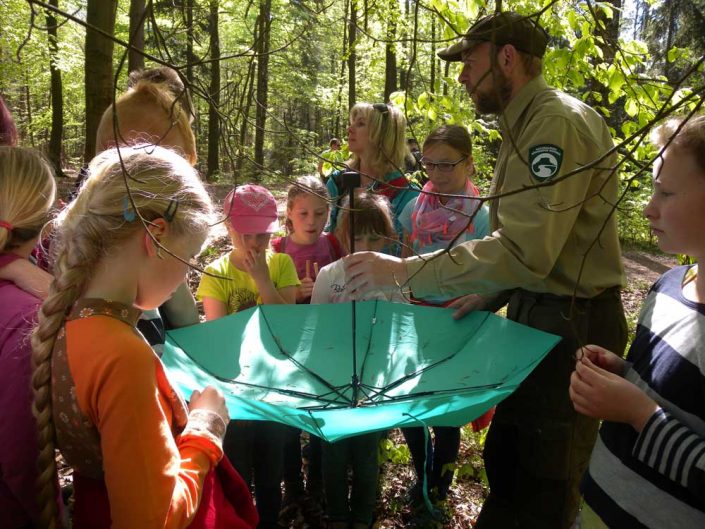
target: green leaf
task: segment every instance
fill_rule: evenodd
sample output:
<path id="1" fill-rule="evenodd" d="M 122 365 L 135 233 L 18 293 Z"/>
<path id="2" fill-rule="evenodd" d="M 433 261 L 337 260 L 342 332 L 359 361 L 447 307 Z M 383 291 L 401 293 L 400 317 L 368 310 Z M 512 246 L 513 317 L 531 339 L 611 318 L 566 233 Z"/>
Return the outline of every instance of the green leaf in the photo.
<path id="1" fill-rule="evenodd" d="M 637 116 L 636 115 L 638 111 L 638 107 L 637 102 L 632 98 L 628 98 L 625 104 L 625 112 L 631 117 Z"/>

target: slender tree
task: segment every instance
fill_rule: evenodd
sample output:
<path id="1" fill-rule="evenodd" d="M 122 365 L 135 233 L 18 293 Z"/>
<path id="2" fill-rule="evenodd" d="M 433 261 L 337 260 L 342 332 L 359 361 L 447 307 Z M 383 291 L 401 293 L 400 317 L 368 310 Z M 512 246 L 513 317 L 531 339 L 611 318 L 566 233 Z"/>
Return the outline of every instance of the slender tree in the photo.
<path id="1" fill-rule="evenodd" d="M 145 0 L 130 0 L 129 19 L 129 28 L 130 42 L 133 49 L 128 50 L 128 72 L 144 68 L 144 56 L 138 52 L 144 50 L 144 24 Z"/>
<path id="2" fill-rule="evenodd" d="M 356 102 L 356 61 L 357 57 L 356 50 L 357 26 L 357 4 L 356 0 L 350 0 L 350 8 L 348 30 L 348 109 L 352 108 Z"/>
<path id="3" fill-rule="evenodd" d="M 264 149 L 265 129 L 267 116 L 268 94 L 268 79 L 271 19 L 271 0 L 261 0 L 258 19 L 259 29 L 258 54 L 257 67 L 256 113 L 255 126 L 255 147 L 254 158 L 258 175 L 264 165 Z"/>
<path id="4" fill-rule="evenodd" d="M 57 65 L 58 43 L 58 30 L 57 21 L 52 11 L 46 10 L 46 26 L 47 30 L 50 56 L 50 60 L 49 64 L 51 81 L 50 86 L 50 91 L 52 111 L 52 121 L 48 153 L 48 157 L 52 165 L 57 176 L 64 176 L 62 165 L 61 152 L 64 122 L 63 117 L 63 89 L 61 72 Z M 59 8 L 58 0 L 49 0 L 49 4 L 54 7 Z"/>
<path id="5" fill-rule="evenodd" d="M 208 151 L 207 166 L 207 178 L 210 179 L 219 172 L 220 166 L 219 154 L 220 132 L 220 71 L 220 42 L 218 25 L 219 21 L 219 0 L 210 0 L 209 9 L 209 20 L 211 71 L 210 74 L 209 97 Z"/>
<path id="6" fill-rule="evenodd" d="M 110 36 L 114 34 L 117 0 L 88 0 L 86 20 L 88 25 L 86 32 L 85 49 L 85 120 L 86 124 L 84 158 L 86 164 L 94 157 L 96 146 L 96 134 L 99 122 L 104 111 L 111 104 L 113 95 L 113 40 L 103 35 L 100 30 Z"/>

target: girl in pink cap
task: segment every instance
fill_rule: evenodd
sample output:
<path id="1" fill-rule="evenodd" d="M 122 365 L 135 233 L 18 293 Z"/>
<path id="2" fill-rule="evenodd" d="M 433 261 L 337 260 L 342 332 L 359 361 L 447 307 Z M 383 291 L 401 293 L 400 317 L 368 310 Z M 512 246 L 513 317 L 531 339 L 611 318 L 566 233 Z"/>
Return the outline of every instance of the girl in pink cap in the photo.
<path id="1" fill-rule="evenodd" d="M 196 295 L 203 303 L 206 319 L 210 321 L 261 304 L 282 304 L 295 302 L 297 288 L 300 284 L 295 266 L 290 256 L 284 253 L 273 253 L 269 247 L 270 238 L 279 228 L 276 200 L 268 190 L 258 185 L 246 184 L 235 189 L 225 198 L 223 208 L 226 219 L 225 223 L 233 245 L 232 251 L 211 263 L 206 269 L 211 275 L 203 275 Z M 224 443 L 224 451 L 248 484 L 254 479 L 255 500 L 260 517 L 259 529 L 276 528 L 281 502 L 281 484 L 283 459 L 284 425 L 267 421 L 230 421 Z"/>

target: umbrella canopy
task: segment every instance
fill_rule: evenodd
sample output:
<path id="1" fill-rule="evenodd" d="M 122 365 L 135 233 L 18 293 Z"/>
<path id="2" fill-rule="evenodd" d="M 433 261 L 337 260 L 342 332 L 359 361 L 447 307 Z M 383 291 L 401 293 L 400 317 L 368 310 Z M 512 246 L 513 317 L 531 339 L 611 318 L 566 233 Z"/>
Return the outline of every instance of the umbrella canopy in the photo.
<path id="1" fill-rule="evenodd" d="M 560 339 L 486 312 L 474 312 L 460 320 L 452 320 L 450 309 L 377 301 L 323 305 L 262 305 L 207 323 L 169 332 L 162 359 L 174 384 L 186 395 L 211 383 L 224 393 L 232 419 L 271 420 L 300 428 L 329 441 L 388 428 L 420 425 L 459 426 L 474 420 L 511 393 Z M 349 327 L 354 309 L 357 323 L 354 339 Z"/>

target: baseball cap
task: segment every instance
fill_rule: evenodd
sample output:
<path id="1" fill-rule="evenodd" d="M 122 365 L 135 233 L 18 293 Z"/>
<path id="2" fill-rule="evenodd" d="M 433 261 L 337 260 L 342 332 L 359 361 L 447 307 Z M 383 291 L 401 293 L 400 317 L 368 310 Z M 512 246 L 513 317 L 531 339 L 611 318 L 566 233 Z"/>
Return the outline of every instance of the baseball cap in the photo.
<path id="1" fill-rule="evenodd" d="M 269 190 L 261 186 L 252 184 L 246 184 L 237 187 L 226 196 L 223 205 L 224 212 L 228 217 L 233 228 L 240 234 L 275 233 L 279 228 L 277 206 L 275 199 Z"/>
<path id="2" fill-rule="evenodd" d="M 545 30 L 533 19 L 515 12 L 507 12 L 496 13 L 483 17 L 470 27 L 465 36 L 458 42 L 438 52 L 440 58 L 447 61 L 461 61 L 462 52 L 470 49 L 482 42 L 493 42 L 499 46 L 511 44 L 520 51 L 533 55 L 540 58 L 544 55 L 549 37 Z"/>

